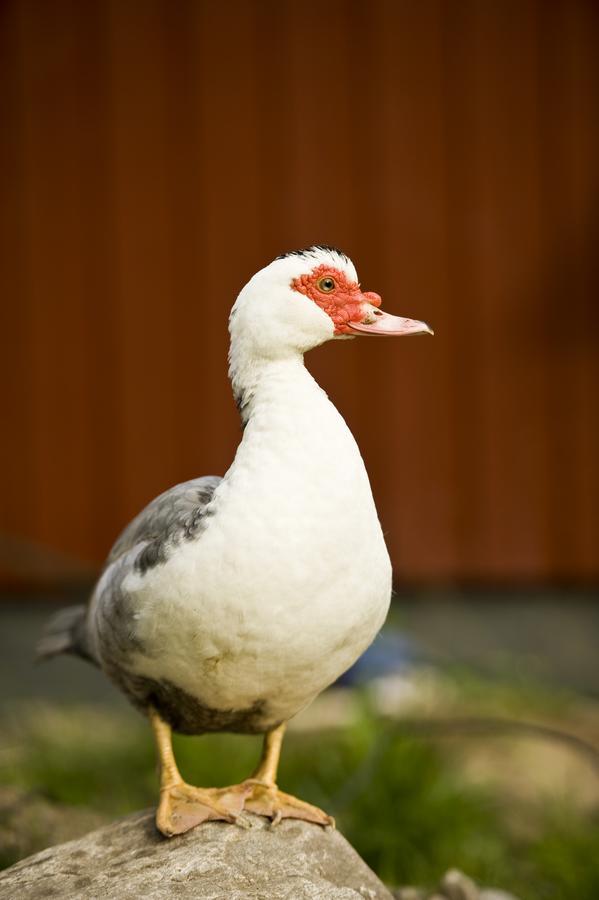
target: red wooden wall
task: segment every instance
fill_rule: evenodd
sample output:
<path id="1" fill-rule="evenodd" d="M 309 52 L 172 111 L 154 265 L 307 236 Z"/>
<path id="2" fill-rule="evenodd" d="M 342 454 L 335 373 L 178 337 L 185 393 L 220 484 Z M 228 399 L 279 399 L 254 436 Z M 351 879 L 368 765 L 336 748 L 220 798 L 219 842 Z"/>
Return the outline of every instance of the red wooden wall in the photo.
<path id="1" fill-rule="evenodd" d="M 416 582 L 593 581 L 599 572 L 599 381 L 598 212 L 599 6 L 589 0 L 306 0 L 302 4 L 275 0 L 4 0 L 0 6 L 0 264 L 4 401 L 2 545 L 4 578 L 34 576 L 48 558 L 76 571 L 82 560 L 98 564 L 119 528 L 154 494 L 180 479 L 226 470 L 240 434 L 226 378 L 227 313 L 237 291 L 253 272 L 285 249 L 322 241 L 340 246 L 355 259 L 364 286 L 381 292 L 388 310 L 429 320 L 435 339 L 343 344 L 321 348 L 309 357 L 310 366 L 347 418 L 363 449 L 398 577 Z"/>

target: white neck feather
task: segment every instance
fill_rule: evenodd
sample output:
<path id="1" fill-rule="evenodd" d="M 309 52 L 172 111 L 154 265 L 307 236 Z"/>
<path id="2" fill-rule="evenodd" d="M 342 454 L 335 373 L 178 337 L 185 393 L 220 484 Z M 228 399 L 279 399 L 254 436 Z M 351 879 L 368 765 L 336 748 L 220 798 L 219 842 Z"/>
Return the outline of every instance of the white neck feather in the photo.
<path id="1" fill-rule="evenodd" d="M 254 358 L 240 354 L 232 346 L 230 375 L 246 430 L 232 466 L 224 479 L 230 490 L 239 495 L 240 502 L 248 502 L 250 493 L 254 504 L 269 506 L 269 516 L 276 515 L 285 507 L 294 507 L 298 515 L 308 496 L 317 491 L 331 523 L 347 515 L 347 503 L 367 506 L 370 514 L 375 515 L 368 479 L 358 447 L 343 418 L 305 367 L 302 353 L 289 353 L 276 359 Z M 223 484 L 222 493 L 229 493 Z"/>
<path id="2" fill-rule="evenodd" d="M 301 379 L 302 375 L 311 378 L 304 366 L 303 353 L 290 350 L 280 356 L 268 356 L 256 355 L 251 346 L 239 339 L 232 339 L 229 354 L 229 376 L 232 386 L 233 394 L 239 410 L 243 425 L 246 425 L 253 412 L 258 398 L 268 391 L 272 379 L 278 380 L 282 377 L 296 376 Z"/>

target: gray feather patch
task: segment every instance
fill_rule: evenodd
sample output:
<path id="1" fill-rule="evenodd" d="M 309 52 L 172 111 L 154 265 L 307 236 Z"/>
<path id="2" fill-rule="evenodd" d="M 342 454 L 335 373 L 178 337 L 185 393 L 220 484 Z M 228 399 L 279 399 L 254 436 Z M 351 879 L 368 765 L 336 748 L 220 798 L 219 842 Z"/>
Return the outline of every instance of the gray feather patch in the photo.
<path id="1" fill-rule="evenodd" d="M 208 476 L 188 481 L 175 486 L 154 499 L 142 511 L 125 529 L 113 546 L 107 561 L 107 567 L 113 563 L 136 545 L 141 543 L 145 544 L 135 563 L 135 568 L 143 574 L 152 567 L 166 561 L 170 552 L 181 540 L 193 540 L 204 527 L 211 514 L 210 504 L 215 490 L 222 480 L 219 476 Z"/>
<path id="2" fill-rule="evenodd" d="M 38 660 L 48 659 L 63 653 L 77 655 L 92 662 L 96 663 L 89 649 L 86 633 L 86 616 L 87 610 L 83 604 L 60 609 L 47 623 L 41 638 L 36 647 L 36 656 Z"/>
<path id="3" fill-rule="evenodd" d="M 173 685 L 128 674 L 132 654 L 149 652 L 140 643 L 135 626 L 135 607 L 122 584 L 133 569 L 143 574 L 153 567 L 165 562 L 182 542 L 193 540 L 201 535 L 213 513 L 213 496 L 222 479 L 216 476 L 207 476 L 179 484 L 155 498 L 124 530 L 113 546 L 95 590 L 90 607 L 76 606 L 62 610 L 50 620 L 37 648 L 38 659 L 50 658 L 62 653 L 78 655 L 99 665 L 124 692 L 135 705 L 143 709 L 151 702 L 157 706 L 176 728 L 192 733 L 223 728 L 253 733 L 262 729 L 264 714 L 263 702 L 259 700 L 245 710 L 211 710 Z"/>

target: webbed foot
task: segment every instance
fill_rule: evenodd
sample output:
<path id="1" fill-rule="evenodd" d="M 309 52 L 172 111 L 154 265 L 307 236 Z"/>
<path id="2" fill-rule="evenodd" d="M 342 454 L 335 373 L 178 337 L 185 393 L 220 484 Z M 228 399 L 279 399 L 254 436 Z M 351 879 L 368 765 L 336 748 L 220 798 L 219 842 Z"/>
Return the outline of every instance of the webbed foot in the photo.
<path id="1" fill-rule="evenodd" d="M 243 784 L 222 788 L 197 788 L 182 781 L 161 788 L 160 801 L 156 816 L 156 824 L 159 831 L 167 837 L 181 834 L 208 820 L 219 820 L 234 823 L 244 807 L 244 802 L 251 788 Z"/>
<path id="2" fill-rule="evenodd" d="M 248 779 L 240 786 L 248 786 L 249 792 L 245 795 L 244 809 L 250 812 L 270 818 L 274 826 L 285 818 L 293 818 L 300 819 L 324 826 L 335 827 L 335 820 L 321 809 L 284 792 L 279 789 L 276 784 L 261 781 L 257 779 Z"/>

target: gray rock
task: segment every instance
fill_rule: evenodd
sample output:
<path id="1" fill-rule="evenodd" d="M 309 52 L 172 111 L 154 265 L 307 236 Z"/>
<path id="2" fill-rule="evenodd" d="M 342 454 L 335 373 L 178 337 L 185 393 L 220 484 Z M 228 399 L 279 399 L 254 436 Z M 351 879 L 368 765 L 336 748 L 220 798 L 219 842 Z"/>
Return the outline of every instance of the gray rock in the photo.
<path id="1" fill-rule="evenodd" d="M 479 900 L 519 900 L 514 894 L 495 888 L 487 888 L 481 890 Z"/>
<path id="2" fill-rule="evenodd" d="M 451 869 L 446 872 L 439 885 L 440 893 L 449 900 L 479 900 L 479 891 L 473 880 L 457 869 Z"/>
<path id="3" fill-rule="evenodd" d="M 319 900 L 391 900 L 392 896 L 339 832 L 296 820 L 285 820 L 273 830 L 265 818 L 247 815 L 247 828 L 211 821 L 181 836 L 168 840 L 161 837 L 154 828 L 153 811 L 143 811 L 103 827 L 75 841 L 49 848 L 18 863 L 0 874 L 0 900 L 35 900 L 52 897 L 62 900 L 170 900 L 175 896 L 181 900 Z"/>
<path id="4" fill-rule="evenodd" d="M 50 845 L 75 839 L 108 822 L 108 817 L 84 807 L 68 806 L 51 802 L 36 793 L 11 786 L 0 786 L 0 859 L 3 865 L 18 861 L 24 857 L 42 850 Z"/>
<path id="5" fill-rule="evenodd" d="M 457 869 L 450 869 L 443 877 L 437 890 L 431 894 L 423 889 L 409 886 L 396 889 L 393 893 L 394 900 L 519 900 L 513 894 L 496 888 L 478 888 L 472 879 Z"/>

